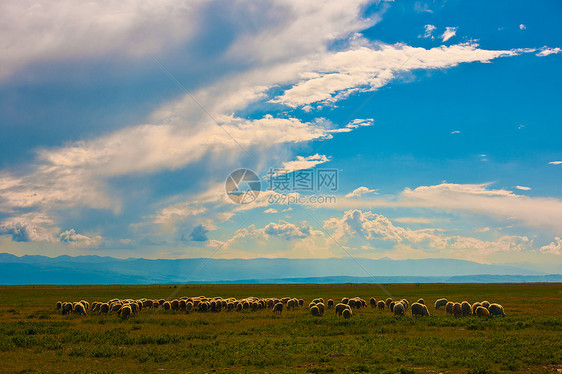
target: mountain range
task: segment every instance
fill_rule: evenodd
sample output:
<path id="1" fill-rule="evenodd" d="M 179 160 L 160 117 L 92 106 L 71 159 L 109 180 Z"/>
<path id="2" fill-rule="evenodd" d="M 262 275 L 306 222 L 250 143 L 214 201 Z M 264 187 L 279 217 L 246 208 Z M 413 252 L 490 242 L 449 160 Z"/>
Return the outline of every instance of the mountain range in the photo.
<path id="1" fill-rule="evenodd" d="M 253 259 L 217 259 L 207 258 L 185 259 L 146 259 L 140 258 L 118 259 L 110 257 L 92 256 L 59 256 L 54 258 L 36 255 L 17 256 L 0 252 L 0 284 L 7 285 L 30 284 L 139 284 L 236 283 L 404 283 L 521 282 L 561 282 L 562 278 L 561 274 L 548 274 L 539 270 L 520 266 L 484 264 L 464 260 L 444 259 L 398 260 L 383 258 L 377 260 L 361 258 L 291 259 L 280 258 L 272 259 L 261 258 Z"/>

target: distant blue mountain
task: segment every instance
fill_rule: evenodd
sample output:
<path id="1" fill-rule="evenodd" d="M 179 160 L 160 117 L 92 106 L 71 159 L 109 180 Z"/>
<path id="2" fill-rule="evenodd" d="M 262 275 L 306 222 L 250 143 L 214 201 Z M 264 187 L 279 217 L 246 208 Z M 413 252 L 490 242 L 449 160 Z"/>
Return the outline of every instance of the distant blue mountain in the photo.
<path id="1" fill-rule="evenodd" d="M 386 258 L 375 260 L 361 258 L 297 259 L 216 259 L 200 258 L 196 259 L 152 260 L 139 258 L 117 259 L 111 257 L 89 256 L 61 256 L 53 258 L 42 256 L 24 256 L 20 257 L 5 253 L 0 253 L 0 284 L 8 285 L 23 284 L 158 284 L 181 283 L 341 283 L 352 282 L 356 283 L 453 282 L 560 282 L 562 278 L 558 275 L 548 275 L 543 272 L 518 266 L 482 264 L 470 261 L 446 259 L 394 260 Z"/>

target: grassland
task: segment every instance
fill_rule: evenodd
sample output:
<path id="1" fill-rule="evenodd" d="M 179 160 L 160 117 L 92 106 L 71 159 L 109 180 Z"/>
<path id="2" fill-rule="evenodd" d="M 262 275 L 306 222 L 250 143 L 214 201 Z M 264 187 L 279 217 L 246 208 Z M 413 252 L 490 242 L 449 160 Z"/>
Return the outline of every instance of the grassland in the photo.
<path id="1" fill-rule="evenodd" d="M 209 372 L 242 373 L 335 373 L 339 372 L 408 373 L 550 373 L 562 370 L 562 284 L 458 285 L 414 285 L 258 285 L 154 286 L 42 286 L 0 287 L 0 372 L 74 372 L 81 373 L 116 372 L 204 373 Z M 430 306 L 431 318 L 394 317 L 386 310 L 361 309 L 348 321 L 338 318 L 330 310 L 322 317 L 313 317 L 304 309 L 284 312 L 281 316 L 273 315 L 270 310 L 214 313 L 185 313 L 143 310 L 137 317 L 122 321 L 114 315 L 62 316 L 54 310 L 55 301 L 106 300 L 113 298 L 177 298 L 181 296 L 264 297 L 302 297 L 307 302 L 316 297 L 339 299 L 344 296 L 387 298 L 387 293 L 396 298 L 416 299 L 422 296 L 429 303 L 440 297 L 458 301 L 492 301 L 504 305 L 507 317 L 488 319 L 450 317 Z"/>

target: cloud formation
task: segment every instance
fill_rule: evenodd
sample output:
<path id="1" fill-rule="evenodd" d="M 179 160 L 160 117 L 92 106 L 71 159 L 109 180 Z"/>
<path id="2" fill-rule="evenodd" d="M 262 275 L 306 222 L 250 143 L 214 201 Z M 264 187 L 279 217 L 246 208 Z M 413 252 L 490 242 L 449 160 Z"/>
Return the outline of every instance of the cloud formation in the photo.
<path id="1" fill-rule="evenodd" d="M 365 194 L 370 193 L 375 193 L 376 195 L 376 190 L 367 188 L 368 187 L 361 186 L 344 196 L 347 198 L 350 198 L 359 197 Z"/>
<path id="2" fill-rule="evenodd" d="M 445 42 L 452 38 L 452 37 L 456 35 L 456 30 L 457 32 L 458 27 L 446 27 L 446 29 L 441 36 L 442 41 Z"/>

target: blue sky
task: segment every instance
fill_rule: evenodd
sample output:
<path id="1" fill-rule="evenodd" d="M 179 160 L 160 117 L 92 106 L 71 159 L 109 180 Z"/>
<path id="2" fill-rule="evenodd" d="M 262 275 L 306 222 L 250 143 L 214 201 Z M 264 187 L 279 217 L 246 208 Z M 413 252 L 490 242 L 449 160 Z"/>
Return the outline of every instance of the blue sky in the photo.
<path id="1" fill-rule="evenodd" d="M 562 157 L 561 88 L 562 37 L 559 22 L 562 6 L 559 2 L 388 2 L 358 1 L 296 2 L 159 1 L 146 5 L 133 1 L 83 4 L 7 2 L 0 5 L 0 17 L 7 30 L 0 37 L 0 143 L 0 251 L 16 254 L 69 255 L 94 254 L 117 257 L 176 258 L 202 257 L 231 258 L 277 257 L 316 258 L 355 256 L 373 258 L 455 258 L 487 263 L 524 263 L 562 265 Z M 329 169 L 338 172 L 337 190 L 267 191 L 269 170 L 279 171 L 278 178 Z M 238 168 L 250 168 L 262 178 L 263 189 L 251 204 L 234 204 L 225 193 L 226 176 Z M 274 203 L 286 197 L 290 204 Z"/>

